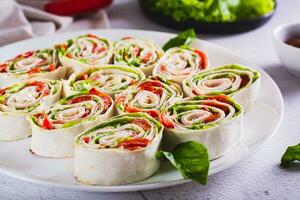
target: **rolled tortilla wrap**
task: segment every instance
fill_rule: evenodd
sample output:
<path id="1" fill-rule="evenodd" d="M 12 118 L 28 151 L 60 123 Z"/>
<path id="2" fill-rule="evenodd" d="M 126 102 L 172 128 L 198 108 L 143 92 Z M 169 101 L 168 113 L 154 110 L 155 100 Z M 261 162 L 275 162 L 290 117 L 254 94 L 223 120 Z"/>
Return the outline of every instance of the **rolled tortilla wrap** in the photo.
<path id="1" fill-rule="evenodd" d="M 104 38 L 91 34 L 85 34 L 87 35 L 82 35 L 75 38 L 69 40 L 62 44 L 56 45 L 56 48 L 59 52 L 59 59 L 61 63 L 69 68 L 69 72 L 79 72 L 91 66 L 97 65 L 108 64 L 112 63 L 113 51 L 113 45 L 108 39 Z"/>
<path id="2" fill-rule="evenodd" d="M 25 138 L 31 135 L 30 125 L 26 119 L 26 116 L 42 110 L 59 100 L 61 93 L 62 83 L 57 80 L 52 80 L 37 78 L 20 82 L 0 90 L 0 127 L 1 125 L 0 134 L 0 140 L 16 140 Z"/>
<path id="3" fill-rule="evenodd" d="M 142 70 L 146 76 L 152 75 L 152 71 L 154 66 L 162 56 L 163 54 L 163 50 L 157 45 L 151 41 L 142 39 L 137 39 L 129 37 L 126 37 L 119 41 L 114 43 L 114 64 L 121 64 L 129 66 L 136 67 Z"/>
<path id="4" fill-rule="evenodd" d="M 58 158 L 65 157 L 72 157 L 74 153 L 74 147 L 73 142 L 76 135 L 98 124 L 104 120 L 107 119 L 113 115 L 113 101 L 110 96 L 92 88 L 90 91 L 77 94 L 64 98 L 43 112 L 32 115 L 29 119 L 31 123 L 32 129 L 31 151 L 39 155 L 47 157 L 54 157 Z"/>
<path id="5" fill-rule="evenodd" d="M 260 72 L 256 71 L 250 69 L 239 65 L 228 65 L 201 72 L 184 80 L 183 84 L 183 88 L 185 95 L 189 96 L 202 95 L 210 95 L 223 94 L 227 95 L 231 97 L 244 107 L 245 111 L 249 110 L 250 106 L 252 105 L 256 98 L 258 91 L 260 83 Z"/>
<path id="6" fill-rule="evenodd" d="M 189 97 L 175 103 L 164 110 L 160 115 L 160 122 L 165 126 L 165 132 L 163 142 L 163 148 L 169 150 L 173 149 L 178 144 L 189 141 L 195 141 L 204 145 L 208 150 L 210 159 L 214 159 L 223 155 L 233 147 L 240 142 L 242 135 L 242 124 L 243 110 L 241 106 L 225 95 L 213 96 L 209 97 L 201 96 Z"/>
<path id="7" fill-rule="evenodd" d="M 173 81 L 181 85 L 184 79 L 189 77 L 208 68 L 208 58 L 204 52 L 199 50 L 185 47 L 176 47 L 167 50 L 160 60 L 155 66 L 153 72 L 153 76 L 160 76 L 165 79 Z"/>
<path id="8" fill-rule="evenodd" d="M 160 123 L 152 118 L 148 115 L 143 113 L 132 113 L 114 117 L 85 132 L 76 137 L 74 163 L 75 163 L 74 172 L 75 178 L 82 183 L 92 185 L 118 185 L 140 181 L 150 176 L 158 170 L 160 162 L 156 158 L 156 154 L 159 149 L 162 136 L 163 128 Z"/>
<path id="9" fill-rule="evenodd" d="M 29 78 L 34 78 L 34 77 L 50 79 L 60 79 L 65 78 L 66 72 L 66 68 L 61 66 L 58 61 L 57 53 L 55 49 L 49 49 L 41 49 L 32 51 L 28 51 L 18 55 L 16 57 L 6 61 L 0 64 L 0 88 L 6 87 L 13 84 Z"/>
<path id="10" fill-rule="evenodd" d="M 116 100 L 116 104 L 117 112 L 120 114 L 139 112 L 149 113 L 148 114 L 153 117 L 158 117 L 160 112 L 164 107 L 172 102 L 177 100 L 182 97 L 182 92 L 180 86 L 175 83 L 169 81 L 165 81 L 158 77 L 152 77 L 146 79 L 140 83 L 129 87 L 128 89 L 117 95 Z"/>
<path id="11" fill-rule="evenodd" d="M 64 95 L 67 96 L 91 89 L 93 87 L 113 97 L 129 87 L 131 85 L 141 82 L 145 77 L 142 71 L 136 68 L 126 66 L 110 65 L 105 65 L 100 67 L 93 67 L 86 70 L 82 72 L 74 73 L 70 76 L 68 80 L 64 82 Z"/>

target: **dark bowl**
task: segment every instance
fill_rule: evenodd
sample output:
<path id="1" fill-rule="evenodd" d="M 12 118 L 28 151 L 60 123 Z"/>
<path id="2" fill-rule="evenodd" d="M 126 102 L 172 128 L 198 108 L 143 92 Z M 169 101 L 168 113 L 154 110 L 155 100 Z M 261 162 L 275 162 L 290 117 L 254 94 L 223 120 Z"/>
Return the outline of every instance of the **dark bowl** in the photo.
<path id="1" fill-rule="evenodd" d="M 207 22 L 192 20 L 188 20 L 180 22 L 175 21 L 170 17 L 157 12 L 146 6 L 141 2 L 145 0 L 139 0 L 140 5 L 141 9 L 145 15 L 151 20 L 155 22 L 164 26 L 178 30 L 184 30 L 189 28 L 193 28 L 199 33 L 203 33 L 228 34 L 246 32 L 257 28 L 263 25 L 271 19 L 275 12 L 277 6 L 277 2 L 275 0 L 275 7 L 273 11 L 267 14 L 254 19 L 245 20 L 241 20 L 233 22 Z"/>

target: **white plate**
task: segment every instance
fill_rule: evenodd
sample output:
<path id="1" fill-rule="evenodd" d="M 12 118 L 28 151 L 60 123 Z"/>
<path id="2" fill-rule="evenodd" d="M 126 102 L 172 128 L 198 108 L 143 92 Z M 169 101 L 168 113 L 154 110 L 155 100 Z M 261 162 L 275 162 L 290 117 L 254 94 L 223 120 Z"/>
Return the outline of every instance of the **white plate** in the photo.
<path id="1" fill-rule="evenodd" d="M 179 173 L 166 163 L 162 163 L 161 169 L 153 176 L 143 181 L 133 184 L 117 186 L 90 186 L 77 183 L 72 176 L 73 168 L 72 159 L 57 159 L 43 158 L 32 154 L 28 151 L 30 139 L 13 142 L 0 142 L 0 172 L 4 174 L 12 176 L 16 178 L 45 185 L 86 191 L 103 192 L 115 192 L 134 191 L 159 188 L 181 184 L 189 181 L 183 179 Z M 274 81 L 263 70 L 252 65 L 239 56 L 235 55 L 223 48 L 201 40 L 196 40 L 192 45 L 205 51 L 208 55 L 212 66 L 236 63 L 252 67 L 260 71 L 262 76 L 261 88 L 256 103 L 245 116 L 244 125 L 244 136 L 241 144 L 237 146 L 224 156 L 211 162 L 210 175 L 219 172 L 239 162 L 243 159 L 255 152 L 266 143 L 279 127 L 283 114 L 283 100 L 280 91 Z M 149 38 L 161 45 L 162 45 L 175 34 L 148 31 L 128 30 L 89 30 L 91 31 L 74 32 L 27 40 L 6 46 L 0 49 L 1 60 L 7 59 L 12 57 L 23 51 L 40 48 L 49 47 L 55 44 L 76 36 L 80 34 L 91 33 L 106 37 L 114 41 L 122 38 L 126 36 Z"/>

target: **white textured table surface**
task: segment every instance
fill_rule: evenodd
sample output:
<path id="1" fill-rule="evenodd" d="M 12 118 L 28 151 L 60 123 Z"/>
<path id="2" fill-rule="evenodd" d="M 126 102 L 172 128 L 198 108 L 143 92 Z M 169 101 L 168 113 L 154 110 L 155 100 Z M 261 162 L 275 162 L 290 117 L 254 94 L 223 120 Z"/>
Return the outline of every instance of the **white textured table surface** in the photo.
<path id="1" fill-rule="evenodd" d="M 279 24 L 300 21 L 300 0 L 279 0 L 278 7 L 276 14 L 270 22 L 263 27 L 254 31 L 242 34 L 223 36 L 214 36 L 200 35 L 200 37 L 225 47 L 250 60 L 252 60 L 267 71 L 274 79 L 279 86 L 283 94 L 285 103 L 285 115 L 281 127 L 274 137 L 260 150 L 249 158 L 231 168 L 210 177 L 208 186 L 202 186 L 191 183 L 169 188 L 142 192 L 106 194 L 100 193 L 90 193 L 65 190 L 41 186 L 21 181 L 8 177 L 0 175 L 0 199 L 11 199 L 15 200 L 36 199 L 78 199 L 82 200 L 95 199 L 108 199 L 112 200 L 121 199 L 145 200 L 146 199 L 159 199 L 163 200 L 168 199 L 228 199 L 300 199 L 300 166 L 295 166 L 288 170 L 281 169 L 278 165 L 282 154 L 288 145 L 296 144 L 300 142 L 300 109 L 299 105 L 300 97 L 300 80 L 289 75 L 280 64 L 275 54 L 272 41 L 272 30 Z M 133 0 L 118 0 L 108 11 L 108 15 L 111 21 L 112 28 L 128 28 L 174 32 L 174 31 L 162 27 L 151 22 L 144 17 L 139 10 L 137 2 Z"/>

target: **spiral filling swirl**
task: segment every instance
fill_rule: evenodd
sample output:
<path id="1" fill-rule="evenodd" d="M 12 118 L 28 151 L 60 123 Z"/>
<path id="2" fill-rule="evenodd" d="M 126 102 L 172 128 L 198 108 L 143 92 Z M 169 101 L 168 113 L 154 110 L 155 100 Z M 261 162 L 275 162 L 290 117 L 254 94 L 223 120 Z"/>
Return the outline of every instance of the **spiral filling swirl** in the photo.
<path id="1" fill-rule="evenodd" d="M 9 87 L 0 90 L 0 110 L 3 112 L 29 113 L 39 106 L 40 106 L 42 99 L 50 95 L 54 95 L 58 89 L 58 81 L 52 81 L 46 82 L 37 80 L 35 81 L 23 82 L 15 84 Z"/>
<path id="2" fill-rule="evenodd" d="M 171 129 L 175 129 L 180 131 L 189 130 L 203 130 L 217 126 L 227 122 L 236 116 L 242 113 L 242 108 L 238 104 L 234 103 L 231 99 L 224 95 L 214 96 L 209 97 L 201 96 L 190 97 L 176 103 L 169 107 L 161 113 L 160 118 L 161 123 L 167 128 Z"/>
<path id="3" fill-rule="evenodd" d="M 177 98 L 182 97 L 180 89 L 176 89 L 178 88 L 158 80 L 152 79 L 146 79 L 141 83 L 130 87 L 124 91 L 117 97 L 116 102 L 117 108 L 123 112 L 131 113 L 138 112 L 143 112 L 147 113 L 153 117 L 158 117 L 160 110 L 169 103 Z"/>
<path id="4" fill-rule="evenodd" d="M 34 122 L 39 126 L 46 129 L 54 129 L 65 128 L 70 127 L 84 121 L 94 120 L 99 116 L 106 113 L 106 112 L 112 105 L 112 99 L 107 95 L 99 91 L 94 88 L 92 88 L 89 92 L 85 92 L 70 96 L 61 100 L 55 104 L 48 110 L 44 113 L 38 113 L 34 115 Z"/>
<path id="5" fill-rule="evenodd" d="M 84 63 L 91 64 L 95 64 L 99 62 L 99 60 L 103 59 L 103 63 L 108 63 L 110 59 L 110 55 L 109 55 L 112 48 L 111 44 L 110 43 L 107 39 L 103 38 L 90 34 L 85 34 L 87 35 L 82 35 L 74 39 L 68 40 L 66 45 L 58 45 L 57 48 L 64 52 L 65 55 L 69 58 L 77 60 Z"/>
<path id="6" fill-rule="evenodd" d="M 6 62 L 0 64 L 0 73 L 4 73 L 23 74 L 31 74 L 38 73 L 49 72 L 53 71 L 59 67 L 58 64 L 57 52 L 53 49 L 40 49 L 40 50 L 24 52 L 25 53 L 20 54 L 14 58 L 6 61 Z"/>
<path id="7" fill-rule="evenodd" d="M 158 75 L 162 76 L 167 79 L 176 80 L 181 78 L 181 77 L 185 78 L 207 68 L 208 62 L 208 61 L 207 57 L 205 53 L 199 50 L 188 49 L 186 48 L 180 48 L 176 47 L 168 50 L 165 53 L 161 59 L 156 65 L 154 69 L 153 74 L 154 76 Z"/>
<path id="8" fill-rule="evenodd" d="M 161 57 L 163 53 L 162 49 L 155 44 L 147 40 L 139 39 L 128 38 L 124 38 L 114 44 L 114 56 L 115 63 L 125 64 L 131 66 L 144 68 L 150 66 L 154 65 Z"/>
<path id="9" fill-rule="evenodd" d="M 230 65 L 232 66 L 227 66 L 221 67 L 201 73 L 199 73 L 190 78 L 186 79 L 183 84 L 184 90 L 187 91 L 188 95 L 209 95 L 213 94 L 222 93 L 228 95 L 233 94 L 244 88 L 247 88 L 259 78 L 258 72 L 253 71 L 247 68 L 235 65 Z"/>
<path id="10" fill-rule="evenodd" d="M 107 148 L 117 148 L 125 150 L 134 150 L 147 147 L 151 142 L 158 134 L 163 127 L 156 121 L 150 117 L 142 113 L 135 113 L 133 114 L 128 114 L 115 117 L 97 126 L 82 134 L 77 137 L 76 142 L 84 145 L 90 148 L 102 149 Z"/>
<path id="11" fill-rule="evenodd" d="M 109 66 L 105 66 L 101 67 L 95 68 L 83 73 L 79 73 L 70 84 L 73 90 L 77 91 L 81 91 L 88 90 L 94 87 L 100 90 L 105 93 L 110 94 L 120 93 L 122 91 L 128 88 L 128 86 L 133 85 L 139 82 L 146 77 L 144 75 L 141 71 L 134 70 L 129 67 Z"/>

